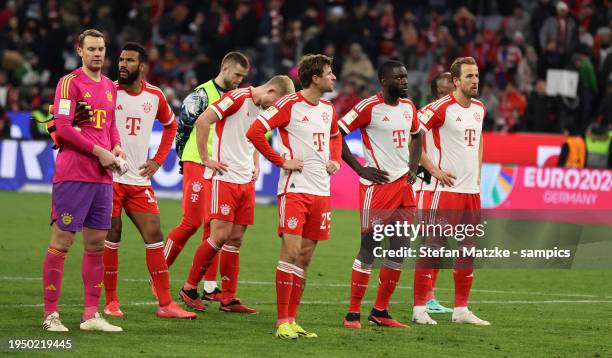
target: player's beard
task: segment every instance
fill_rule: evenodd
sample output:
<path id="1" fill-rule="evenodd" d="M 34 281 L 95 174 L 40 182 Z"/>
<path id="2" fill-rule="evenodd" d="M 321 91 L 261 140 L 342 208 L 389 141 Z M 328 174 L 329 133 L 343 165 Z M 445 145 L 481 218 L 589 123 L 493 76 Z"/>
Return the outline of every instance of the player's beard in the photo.
<path id="1" fill-rule="evenodd" d="M 466 90 L 461 89 L 461 91 L 466 98 L 473 98 L 477 96 L 478 94 L 478 89 L 476 89 L 475 93 L 472 94 L 471 92 L 472 92 L 471 88 L 469 88 Z"/>
<path id="2" fill-rule="evenodd" d="M 389 95 L 390 95 L 394 98 L 406 98 L 407 96 L 407 89 L 404 89 L 400 87 L 390 87 L 389 90 Z"/>
<path id="3" fill-rule="evenodd" d="M 133 72 L 128 74 L 128 76 L 124 78 L 122 78 L 119 74 L 118 79 L 118 83 L 124 85 L 129 85 L 133 84 L 135 80 L 139 77 L 140 73 L 140 72 L 138 69 Z"/>

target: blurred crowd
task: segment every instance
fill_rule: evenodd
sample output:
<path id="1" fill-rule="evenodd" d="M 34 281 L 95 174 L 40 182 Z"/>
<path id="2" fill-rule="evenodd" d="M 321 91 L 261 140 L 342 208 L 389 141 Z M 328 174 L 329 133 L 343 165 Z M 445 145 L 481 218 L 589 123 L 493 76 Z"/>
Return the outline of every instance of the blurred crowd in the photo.
<path id="1" fill-rule="evenodd" d="M 274 74 L 297 75 L 296 63 L 306 53 L 324 53 L 334 58 L 333 70 L 338 76 L 337 90 L 331 96 L 340 114 L 347 112 L 355 103 L 379 90 L 376 67 L 387 59 L 400 59 L 409 70 L 410 96 L 419 107 L 430 101 L 429 83 L 436 74 L 446 71 L 455 57 L 472 56 L 477 60 L 481 73 L 481 99 L 488 107 L 485 129 L 500 131 L 560 132 L 567 128 L 583 132 L 594 120 L 608 126 L 612 123 L 611 28 L 612 8 L 607 0 L 465 0 L 350 1 L 346 0 L 263 1 L 163 0 L 136 1 L 132 0 L 0 0 L 0 133 L 6 133 L 9 121 L 6 111 L 44 110 L 52 98 L 58 79 L 81 64 L 74 50 L 77 35 L 86 28 L 97 28 L 107 35 L 107 60 L 104 72 L 112 79 L 116 78 L 116 59 L 121 45 L 129 40 L 143 43 L 150 51 L 147 79 L 163 89 L 177 113 L 183 98 L 198 84 L 215 76 L 221 57 L 230 50 L 242 50 L 249 56 L 252 66 L 247 83 L 258 85 Z M 559 85 L 546 82 L 548 69 L 567 69 L 579 74 L 576 96 L 549 96 L 547 87 Z"/>

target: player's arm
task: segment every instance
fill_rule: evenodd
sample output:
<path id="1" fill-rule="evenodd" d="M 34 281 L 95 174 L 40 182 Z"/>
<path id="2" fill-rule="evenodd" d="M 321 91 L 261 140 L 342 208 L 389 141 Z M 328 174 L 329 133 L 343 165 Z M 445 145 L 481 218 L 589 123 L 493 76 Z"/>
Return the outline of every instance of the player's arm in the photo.
<path id="1" fill-rule="evenodd" d="M 274 106 L 270 106 L 267 110 L 260 114 L 257 118 L 251 125 L 246 135 L 258 151 L 271 162 L 275 165 L 284 169 L 292 171 L 294 170 L 301 171 L 304 165 L 302 160 L 293 158 L 287 160 L 279 155 L 272 147 L 266 139 L 266 132 L 279 127 L 284 127 L 289 123 L 290 115 L 287 111 L 278 109 Z"/>
<path id="2" fill-rule="evenodd" d="M 115 111 L 111 111 L 110 116 L 110 125 L 109 132 L 110 130 L 111 150 L 112 154 L 116 157 L 119 157 L 125 160 L 127 157 L 124 151 L 122 150 L 120 136 L 116 124 Z M 116 89 L 113 95 L 113 107 L 111 108 L 116 108 Z"/>
<path id="3" fill-rule="evenodd" d="M 163 125 L 161 140 L 157 151 L 153 158 L 148 160 L 139 167 L 140 171 L 139 174 L 144 177 L 150 180 L 153 175 L 157 172 L 165 160 L 172 146 L 172 143 L 176 134 L 178 126 L 173 112 L 162 93 L 160 99 L 156 116 L 157 120 Z"/>
<path id="4" fill-rule="evenodd" d="M 55 119 L 57 136 L 63 141 L 72 145 L 75 149 L 84 153 L 92 154 L 97 157 L 101 165 L 106 168 L 116 168 L 114 155 L 109 151 L 99 146 L 86 138 L 72 126 L 75 113 L 78 92 L 76 86 L 70 83 L 75 79 L 69 75 L 62 78 L 57 85 L 54 102 Z"/>
<path id="5" fill-rule="evenodd" d="M 434 163 L 430 159 L 425 150 L 423 150 L 419 162 L 423 167 L 427 171 L 440 182 L 441 186 L 453 186 L 456 176 L 449 172 L 444 171 L 440 168 L 436 167 Z M 444 121 L 440 118 L 439 114 L 434 112 L 427 107 L 422 113 L 418 113 L 418 118 L 421 123 L 421 132 L 423 136 L 426 131 L 436 128 L 442 125 Z"/>
<path id="6" fill-rule="evenodd" d="M 253 157 L 254 168 L 253 171 L 252 181 L 257 181 L 258 178 L 260 173 L 260 153 L 256 150 L 254 150 Z"/>
<path id="7" fill-rule="evenodd" d="M 481 132 L 479 147 L 479 165 L 478 180 L 478 184 L 480 184 L 481 175 L 483 159 L 483 136 Z"/>
<path id="8" fill-rule="evenodd" d="M 209 158 L 208 153 L 208 141 L 211 125 L 219 121 L 220 119 L 213 109 L 215 107 L 209 107 L 199 116 L 195 123 L 196 130 L 196 141 L 199 154 L 203 165 L 216 171 L 225 172 L 227 171 L 227 165 L 224 163 L 215 161 Z"/>
<path id="9" fill-rule="evenodd" d="M 409 146 L 409 172 L 408 176 L 410 184 L 414 184 L 416 182 L 417 174 L 418 167 L 420 159 L 422 155 L 422 134 L 420 130 L 418 130 L 413 134 L 411 134 L 411 140 Z"/>
<path id="10" fill-rule="evenodd" d="M 342 158 L 357 175 L 362 178 L 377 184 L 383 184 L 388 182 L 388 172 L 372 167 L 364 167 L 355 157 L 348 146 L 344 138 L 342 138 Z M 354 107 L 353 109 L 344 116 L 338 123 L 341 133 L 343 137 L 347 135 L 354 130 L 368 124 L 365 114 L 362 112 L 358 113 Z"/>

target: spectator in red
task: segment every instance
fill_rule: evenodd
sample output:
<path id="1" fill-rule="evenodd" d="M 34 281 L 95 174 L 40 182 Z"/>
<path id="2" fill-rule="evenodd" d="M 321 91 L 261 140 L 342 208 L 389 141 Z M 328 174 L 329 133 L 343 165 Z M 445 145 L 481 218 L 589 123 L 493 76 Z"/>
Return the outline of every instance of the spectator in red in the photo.
<path id="1" fill-rule="evenodd" d="M 347 81 L 344 85 L 338 95 L 333 101 L 336 111 L 339 117 L 343 117 L 347 113 L 361 100 L 361 98 L 356 87 L 353 82 Z"/>
<path id="2" fill-rule="evenodd" d="M 503 131 L 509 131 L 519 124 L 519 118 L 522 117 L 525 112 L 527 102 L 524 96 L 514 85 L 512 81 L 508 81 L 504 90 L 501 95 L 500 102 L 500 113 L 505 122 L 504 126 L 500 129 Z"/>

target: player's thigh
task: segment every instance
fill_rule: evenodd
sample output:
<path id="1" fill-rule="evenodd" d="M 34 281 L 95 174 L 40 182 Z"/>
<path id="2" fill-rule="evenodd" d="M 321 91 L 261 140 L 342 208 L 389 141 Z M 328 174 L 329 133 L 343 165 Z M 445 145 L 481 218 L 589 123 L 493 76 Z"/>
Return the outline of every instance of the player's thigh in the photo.
<path id="1" fill-rule="evenodd" d="M 157 213 L 137 212 L 127 211 L 125 212 L 134 224 L 141 235 L 143 239 L 146 244 L 151 244 L 161 242 L 163 241 L 163 235 L 161 231 L 160 219 L 160 215 Z"/>
<path id="2" fill-rule="evenodd" d="M 212 180 L 210 186 L 211 187 L 210 194 L 210 203 L 207 217 L 206 218 L 206 222 L 215 219 L 233 223 L 240 204 L 240 185 L 238 184 L 226 182 L 219 180 Z"/>
<path id="3" fill-rule="evenodd" d="M 299 259 L 300 251 L 301 249 L 302 237 L 299 235 L 284 233 L 281 236 L 280 260 L 289 263 L 296 263 Z"/>
<path id="4" fill-rule="evenodd" d="M 230 237 L 226 242 L 226 244 L 231 246 L 240 247 L 248 225 L 234 224 L 232 228 L 231 234 Z"/>
<path id="5" fill-rule="evenodd" d="M 307 194 L 291 193 L 278 196 L 278 210 L 279 218 L 278 235 L 281 237 L 286 234 L 302 237 L 303 232 L 311 200 Z"/>
<path id="6" fill-rule="evenodd" d="M 78 232 L 82 230 L 86 218 L 90 210 L 96 194 L 95 189 L 96 184 L 90 183 L 70 181 L 53 184 L 52 191 L 52 199 L 51 224 L 55 223 L 60 231 L 74 232 Z"/>
<path id="7" fill-rule="evenodd" d="M 113 189 L 111 184 L 92 184 L 91 189 L 90 189 L 93 196 L 92 201 L 87 214 L 82 226 L 92 229 L 107 231 L 111 228 L 111 219 L 113 195 Z"/>
<path id="8" fill-rule="evenodd" d="M 403 188 L 401 184 L 401 178 L 391 183 L 366 185 L 360 184 L 360 206 L 361 232 L 371 232 L 374 225 L 384 224 L 389 222 L 394 213 L 402 204 L 402 192 Z"/>
<path id="9" fill-rule="evenodd" d="M 196 163 L 188 162 L 184 162 L 183 187 L 183 192 L 182 205 L 183 213 L 182 222 L 192 227 L 199 227 L 202 223 L 206 201 L 208 196 L 205 189 L 206 180 L 203 177 L 204 171 L 203 166 Z"/>
<path id="10" fill-rule="evenodd" d="M 237 207 L 235 213 L 234 220 L 234 224 L 247 226 L 254 224 L 255 204 L 255 189 L 254 184 L 255 183 L 251 182 L 246 184 L 240 184 L 239 194 L 237 202 Z"/>
<path id="11" fill-rule="evenodd" d="M 152 186 L 126 185 L 125 188 L 125 202 L 124 207 L 126 212 L 137 213 L 159 214 L 159 209 L 156 195 Z"/>
<path id="12" fill-rule="evenodd" d="M 327 196 L 321 196 L 311 195 L 305 222 L 302 235 L 303 238 L 311 240 L 320 241 L 328 240 L 331 222 L 331 213 L 329 197 Z"/>
<path id="13" fill-rule="evenodd" d="M 113 197 L 112 218 L 120 217 L 125 203 L 127 193 L 126 192 L 125 185 L 121 183 L 113 182 Z"/>

